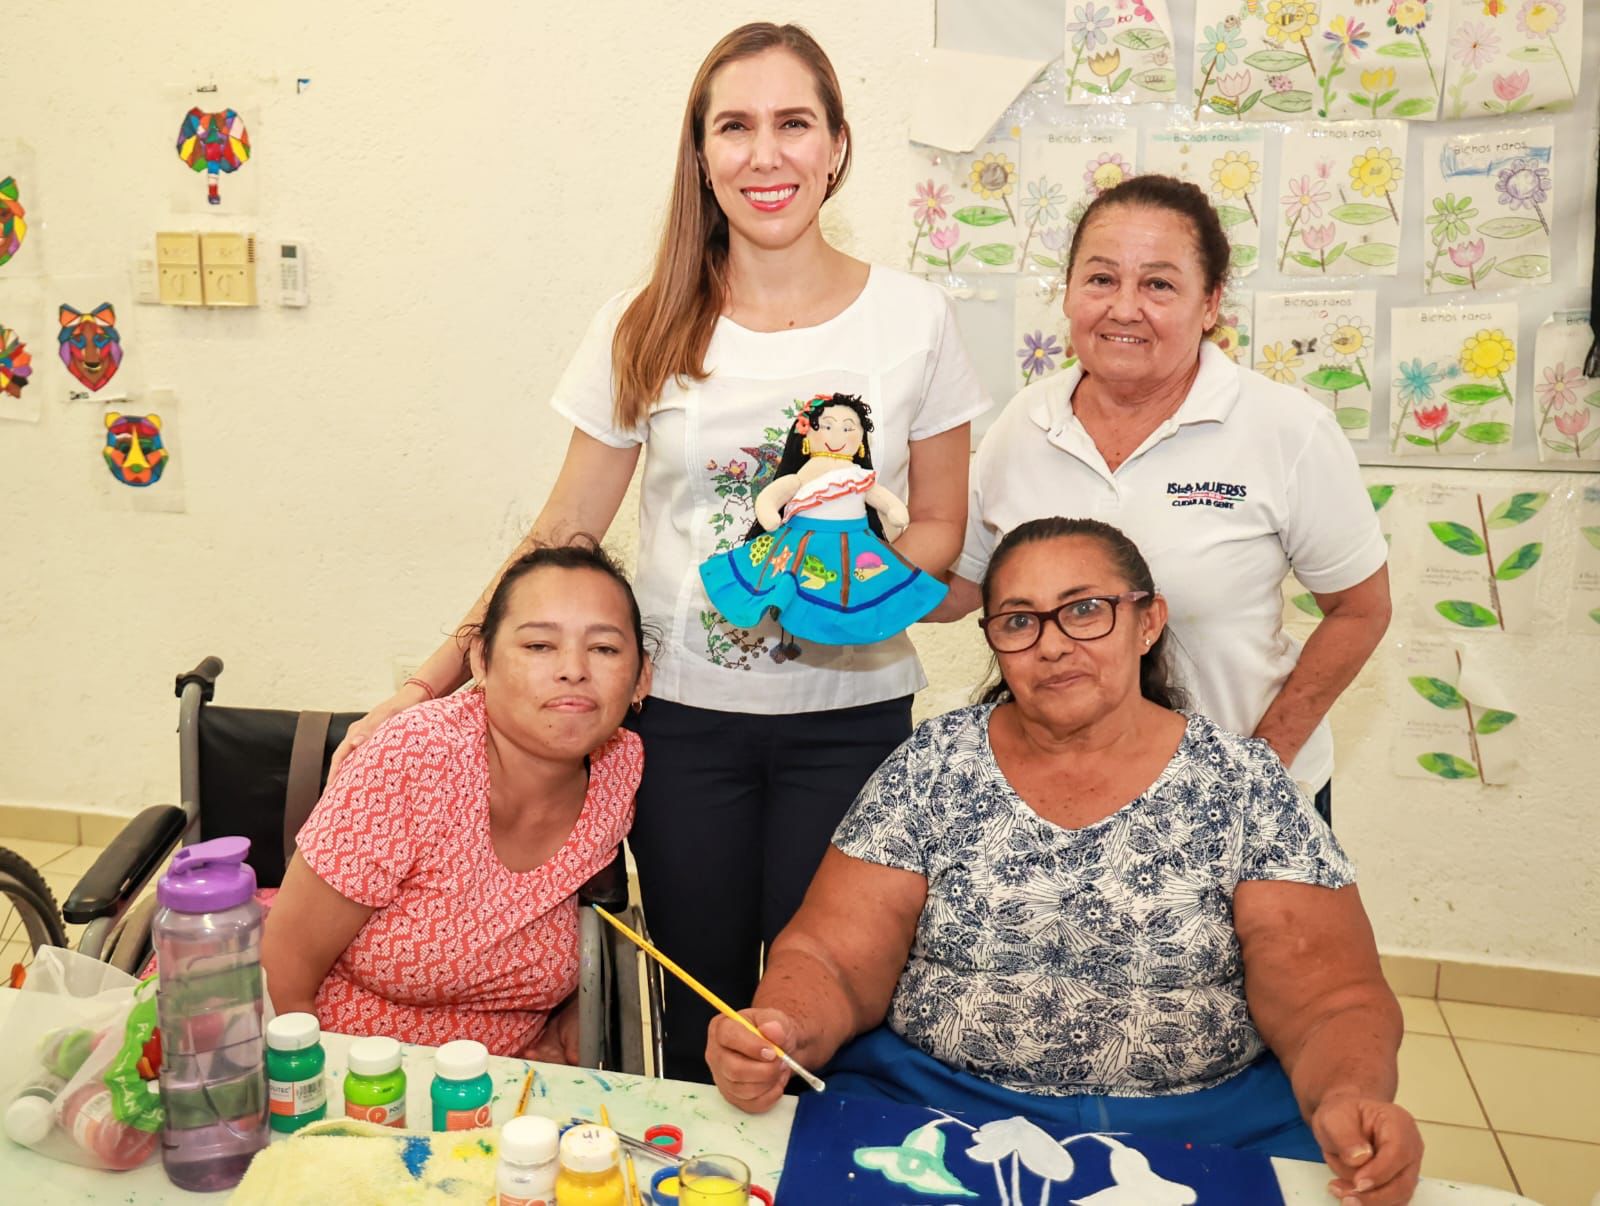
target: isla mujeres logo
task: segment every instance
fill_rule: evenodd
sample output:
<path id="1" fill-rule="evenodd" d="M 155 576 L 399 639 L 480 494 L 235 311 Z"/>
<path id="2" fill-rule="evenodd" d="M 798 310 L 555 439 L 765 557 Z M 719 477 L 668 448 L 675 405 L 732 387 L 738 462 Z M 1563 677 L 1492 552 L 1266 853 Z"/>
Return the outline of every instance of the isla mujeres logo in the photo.
<path id="1" fill-rule="evenodd" d="M 1189 483 L 1169 482 L 1167 488 L 1172 507 L 1206 506 L 1224 509 L 1232 509 L 1247 496 L 1247 485 L 1213 480 L 1207 480 Z"/>

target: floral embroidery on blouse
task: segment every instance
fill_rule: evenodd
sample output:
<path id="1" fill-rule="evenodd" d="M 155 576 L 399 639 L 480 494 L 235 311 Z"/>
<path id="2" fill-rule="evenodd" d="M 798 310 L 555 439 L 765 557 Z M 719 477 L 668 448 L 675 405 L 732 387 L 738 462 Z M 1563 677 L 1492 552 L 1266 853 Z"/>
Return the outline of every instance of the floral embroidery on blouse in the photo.
<path id="1" fill-rule="evenodd" d="M 1104 1094 L 1147 1096 L 1209 1088 L 1241 1070 L 1266 1049 L 1248 1014 L 1231 899 L 1241 880 L 1276 880 L 1339 888 L 1355 882 L 1354 869 L 1336 839 L 1265 742 L 1225 732 L 1204 716 L 1190 716 L 1177 751 L 1156 781 L 1137 799 L 1094 825 L 1069 830 L 1044 820 L 1017 796 L 998 767 L 987 740 L 991 705 L 975 705 L 927 721 L 873 774 L 835 834 L 834 845 L 852 857 L 925 875 L 928 897 L 886 1021 L 893 1030 L 935 1058 L 1014 1090 L 1045 1095 Z"/>

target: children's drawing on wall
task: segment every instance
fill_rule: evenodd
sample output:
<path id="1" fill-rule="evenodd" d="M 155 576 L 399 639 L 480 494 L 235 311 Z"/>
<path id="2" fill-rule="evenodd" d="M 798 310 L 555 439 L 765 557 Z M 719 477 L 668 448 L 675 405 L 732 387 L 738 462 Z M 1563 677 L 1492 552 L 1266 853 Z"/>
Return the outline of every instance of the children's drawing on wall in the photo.
<path id="1" fill-rule="evenodd" d="M 1369 368 L 1374 362 L 1377 295 L 1370 290 L 1332 293 L 1268 293 L 1257 296 L 1253 367 L 1273 380 L 1301 388 L 1330 408 L 1342 429 L 1353 439 L 1368 438 L 1373 394 Z"/>
<path id="2" fill-rule="evenodd" d="M 1425 152 L 1425 222 L 1429 235 L 1424 247 L 1424 286 L 1429 293 L 1503 288 L 1550 281 L 1551 215 L 1554 209 L 1553 125 L 1538 128 L 1467 135 L 1428 141 Z"/>
<path id="3" fill-rule="evenodd" d="M 1451 118 L 1514 114 L 1531 110 L 1568 108 L 1577 96 L 1583 63 L 1583 0 L 1485 0 L 1480 10 L 1471 5 L 1454 26 L 1448 44 L 1444 114 Z"/>
<path id="4" fill-rule="evenodd" d="M 1400 121 L 1357 124 L 1313 124 L 1282 143 L 1276 260 L 1279 271 L 1289 276 L 1392 276 L 1396 273 L 1405 181 L 1406 129 Z"/>
<path id="5" fill-rule="evenodd" d="M 1515 408 L 1517 306 L 1513 302 L 1470 307 L 1396 308 L 1392 310 L 1389 354 L 1392 367 L 1390 451 L 1415 456 L 1473 455 L 1480 457 L 1508 452 L 1512 440 Z"/>
<path id="6" fill-rule="evenodd" d="M 15 176 L 7 175 L 0 179 L 0 267 L 12 261 L 20 250 L 27 233 L 26 211 L 21 199 L 20 186 Z"/>
<path id="7" fill-rule="evenodd" d="M 1221 348 L 1235 364 L 1249 366 L 1253 324 L 1252 309 L 1253 295 L 1247 290 L 1225 287 L 1215 326 L 1205 335 L 1206 339 Z"/>
<path id="8" fill-rule="evenodd" d="M 1468 643 L 1439 638 L 1420 637 L 1407 640 L 1402 647 L 1402 669 L 1405 685 L 1397 691 L 1398 723 L 1394 726 L 1391 751 L 1393 772 L 1404 777 L 1486 786 L 1510 783 L 1520 778 L 1521 723 L 1505 692 L 1475 663 L 1475 650 Z"/>
<path id="9" fill-rule="evenodd" d="M 1013 323 L 1016 370 L 1015 384 L 1020 388 L 1060 371 L 1075 362 L 1068 350 L 1067 325 L 1063 310 L 1064 294 L 1064 277 L 1058 274 L 1047 276 L 1029 275 L 1018 278 Z"/>
<path id="10" fill-rule="evenodd" d="M 1023 133 L 1020 147 L 1023 173 L 1023 236 L 1019 260 L 1023 271 L 1063 272 L 1071 236 L 1089 204 L 1101 193 L 1136 174 L 1138 158 L 1138 130 L 1106 123 L 1099 127 L 1030 125 Z"/>
<path id="11" fill-rule="evenodd" d="M 0 418 L 37 422 L 41 408 L 36 393 L 23 398 L 32 374 L 31 354 L 20 336 L 0 319 Z"/>
<path id="12" fill-rule="evenodd" d="M 220 205 L 219 183 L 221 174 L 230 174 L 238 170 L 249 160 L 251 153 L 250 135 L 242 118 L 232 107 L 210 112 L 194 106 L 184 115 L 176 141 L 176 149 L 179 159 L 196 173 L 204 172 L 207 177 L 207 200 L 210 205 Z"/>
<path id="13" fill-rule="evenodd" d="M 80 400 L 103 390 L 117 373 L 123 359 L 124 351 L 115 309 L 110 302 L 102 302 L 86 312 L 66 303 L 58 306 L 58 346 L 60 358 L 67 372 L 83 386 L 83 390 L 69 390 L 68 400 Z"/>
<path id="14" fill-rule="evenodd" d="M 1583 376 L 1584 361 L 1594 336 L 1587 311 L 1559 312 L 1541 324 L 1535 339 L 1534 388 L 1540 461 L 1589 461 L 1593 468 L 1600 457 L 1596 444 L 1600 439 L 1600 380 Z"/>
<path id="15" fill-rule="evenodd" d="M 1067 72 L 1065 99 L 1068 104 L 1103 101 L 1134 102 L 1170 102 L 1175 95 L 1177 78 L 1172 55 L 1172 25 L 1166 0 L 1068 0 L 1064 65 Z"/>
<path id="16" fill-rule="evenodd" d="M 928 148 L 910 201 L 913 223 L 907 262 L 909 271 L 964 272 L 1016 272 L 1022 236 L 1018 212 L 1021 203 L 1019 127 L 1009 127 L 1006 132 L 982 142 L 970 155 L 957 155 Z"/>
<path id="17" fill-rule="evenodd" d="M 170 391 L 158 390 L 114 407 L 96 410 L 97 422 L 98 466 L 93 472 L 97 493 L 106 509 L 180 512 L 185 509 L 180 457 L 174 447 L 174 435 L 179 428 L 177 403 Z"/>
<path id="18" fill-rule="evenodd" d="M 1300 584 L 1292 579 L 1292 575 L 1285 579 L 1286 621 L 1302 621 L 1305 616 L 1317 621 L 1323 618 L 1323 613 L 1312 592 L 1299 589 Z M 1380 528 L 1386 544 L 1392 545 L 1395 510 L 1388 506 L 1395 496 L 1396 486 L 1391 483 L 1372 483 L 1366 487 L 1369 500 L 1378 516 Z M 1391 573 L 1394 569 L 1391 558 Z"/>
<path id="19" fill-rule="evenodd" d="M 1390 0 L 1386 10 L 1364 7 L 1365 0 L 1199 0 L 1196 13 L 1193 115 L 1244 120 L 1403 118 L 1428 121 L 1436 117 L 1441 85 L 1437 43 L 1449 22 L 1450 0 Z"/>
<path id="20" fill-rule="evenodd" d="M 1588 636 L 1600 636 L 1600 486 L 1583 486 L 1577 499 L 1576 516 L 1577 537 L 1567 613 L 1567 632 Z"/>
<path id="21" fill-rule="evenodd" d="M 1148 142 L 1145 170 L 1189 180 L 1207 192 L 1231 241 L 1231 274 L 1236 277 L 1254 273 L 1260 260 L 1261 212 L 1268 199 L 1263 195 L 1262 174 L 1264 133 L 1259 127 L 1234 128 L 1178 128 L 1153 131 Z"/>
<path id="22" fill-rule="evenodd" d="M 1545 491 L 1480 489 L 1432 484 L 1425 489 L 1423 517 L 1427 533 L 1422 542 L 1418 599 L 1425 619 L 1434 627 L 1520 633 L 1532 629 L 1536 617 L 1537 585 L 1545 546 L 1547 519 L 1542 510 L 1551 497 Z"/>

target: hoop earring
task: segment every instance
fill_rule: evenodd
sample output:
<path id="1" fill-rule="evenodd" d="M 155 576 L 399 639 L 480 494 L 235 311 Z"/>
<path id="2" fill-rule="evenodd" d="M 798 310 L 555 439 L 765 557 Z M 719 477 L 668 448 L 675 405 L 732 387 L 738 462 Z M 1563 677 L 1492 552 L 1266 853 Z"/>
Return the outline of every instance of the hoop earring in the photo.
<path id="1" fill-rule="evenodd" d="M 803 441 L 801 451 L 803 455 L 807 456 L 811 455 L 811 447 L 809 437 L 806 437 Z"/>

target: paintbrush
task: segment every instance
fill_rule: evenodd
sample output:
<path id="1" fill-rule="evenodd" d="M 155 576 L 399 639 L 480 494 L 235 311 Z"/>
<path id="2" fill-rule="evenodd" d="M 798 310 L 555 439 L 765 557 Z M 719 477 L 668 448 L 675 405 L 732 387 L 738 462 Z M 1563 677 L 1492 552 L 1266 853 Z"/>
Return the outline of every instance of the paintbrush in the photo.
<path id="1" fill-rule="evenodd" d="M 516 1109 L 515 1116 L 520 1117 L 524 1115 L 536 1076 L 536 1070 L 530 1065 L 519 1099 Z"/>
<path id="2" fill-rule="evenodd" d="M 675 976 L 716 1010 L 754 1035 L 771 1048 L 788 1067 L 811 1087 L 820 1092 L 825 1090 L 825 1083 L 801 1065 L 746 1018 L 737 1012 L 649 942 L 599 905 L 593 904 L 595 911 L 642 950 Z"/>
<path id="3" fill-rule="evenodd" d="M 635 1206 L 641 1206 L 637 1184 L 637 1178 L 634 1168 L 631 1153 L 629 1153 L 626 1162 L 625 1184 L 630 1193 L 631 1199 Z M 612 1125 L 606 1105 L 602 1102 L 600 1106 L 600 1111 L 602 1124 L 615 1133 L 615 1129 Z"/>

